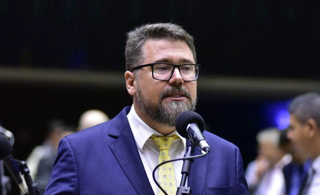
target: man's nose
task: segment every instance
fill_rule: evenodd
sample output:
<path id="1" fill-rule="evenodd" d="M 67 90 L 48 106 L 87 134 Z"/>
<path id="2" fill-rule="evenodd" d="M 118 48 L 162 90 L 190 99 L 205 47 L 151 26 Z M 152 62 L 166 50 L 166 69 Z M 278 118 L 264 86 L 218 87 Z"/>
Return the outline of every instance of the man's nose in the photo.
<path id="1" fill-rule="evenodd" d="M 178 67 L 175 67 L 173 73 L 172 77 L 176 77 L 180 79 L 183 79 L 180 71 Z"/>
<path id="2" fill-rule="evenodd" d="M 173 71 L 173 73 L 171 79 L 169 81 L 170 85 L 171 83 L 174 84 L 179 84 L 183 83 L 183 79 L 178 67 L 175 67 Z"/>

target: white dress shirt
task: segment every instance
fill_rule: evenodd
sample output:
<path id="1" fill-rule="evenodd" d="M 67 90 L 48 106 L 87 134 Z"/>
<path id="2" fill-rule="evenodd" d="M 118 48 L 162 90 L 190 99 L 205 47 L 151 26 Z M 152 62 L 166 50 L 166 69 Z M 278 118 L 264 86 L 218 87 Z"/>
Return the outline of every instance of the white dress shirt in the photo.
<path id="1" fill-rule="evenodd" d="M 284 166 L 288 164 L 291 160 L 292 159 L 291 155 L 287 154 L 273 167 L 273 168 L 268 170 L 263 177 L 258 185 L 257 190 L 252 194 L 257 195 L 284 195 L 285 193 L 285 182 L 282 170 Z"/>
<path id="2" fill-rule="evenodd" d="M 311 182 L 311 184 L 308 191 L 307 190 L 307 195 L 319 195 L 320 193 L 320 156 L 318 156 L 312 163 L 312 167 L 315 172 L 313 176 L 313 178 Z"/>
<path id="3" fill-rule="evenodd" d="M 153 141 L 150 137 L 151 135 L 164 136 L 160 134 L 160 133 L 153 129 L 140 119 L 136 112 L 135 113 L 134 105 L 132 105 L 131 109 L 127 116 L 139 153 L 141 159 L 150 183 L 155 194 L 158 194 L 158 188 L 153 179 L 152 173 L 154 168 L 158 165 L 159 151 L 158 147 Z M 186 139 L 182 137 L 175 131 L 169 135 L 177 134 L 181 138 L 174 141 L 170 147 L 169 152 L 171 159 L 174 159 L 183 157 L 186 151 Z M 181 172 L 183 161 L 174 161 L 173 164 L 175 175 L 176 182 L 177 188 L 180 184 L 181 178 Z M 156 179 L 157 177 L 157 171 L 156 173 Z"/>

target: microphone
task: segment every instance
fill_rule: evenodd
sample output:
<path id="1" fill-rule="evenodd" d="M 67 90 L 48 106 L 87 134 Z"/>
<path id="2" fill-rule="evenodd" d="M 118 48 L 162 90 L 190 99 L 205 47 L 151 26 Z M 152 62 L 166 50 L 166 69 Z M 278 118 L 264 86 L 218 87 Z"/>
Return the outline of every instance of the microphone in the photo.
<path id="1" fill-rule="evenodd" d="M 23 185 L 23 181 L 21 177 L 20 176 L 20 169 L 17 164 L 15 160 L 11 154 L 12 152 L 12 147 L 7 137 L 4 136 L 0 134 L 0 160 L 3 160 L 4 164 L 11 175 L 13 179 L 17 184 L 20 189 L 24 194 L 27 193 Z"/>
<path id="2" fill-rule="evenodd" d="M 176 128 L 179 134 L 184 137 L 188 139 L 189 138 L 194 144 L 199 146 L 204 152 L 209 152 L 210 148 L 202 133 L 203 133 L 204 129 L 204 125 L 205 123 L 203 119 L 198 113 L 191 111 L 184 111 L 177 116 L 176 121 Z"/>
<path id="3" fill-rule="evenodd" d="M 0 125 L 0 136 L 2 134 L 8 138 L 10 142 L 10 143 L 13 147 L 14 143 L 14 140 L 15 142 L 14 136 L 12 132 L 4 128 Z"/>

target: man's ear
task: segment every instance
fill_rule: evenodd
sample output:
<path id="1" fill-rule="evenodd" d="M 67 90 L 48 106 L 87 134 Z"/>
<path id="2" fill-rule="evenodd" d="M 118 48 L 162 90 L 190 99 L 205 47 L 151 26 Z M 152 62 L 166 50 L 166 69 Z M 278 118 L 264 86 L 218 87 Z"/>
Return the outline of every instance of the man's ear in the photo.
<path id="1" fill-rule="evenodd" d="M 132 96 L 134 96 L 136 91 L 135 84 L 134 86 L 135 82 L 135 76 L 133 72 L 127 71 L 126 71 L 124 75 L 125 76 L 126 86 L 128 93 Z"/>
<path id="2" fill-rule="evenodd" d="M 313 137 L 317 134 L 319 133 L 319 129 L 317 128 L 319 128 L 317 124 L 314 119 L 311 118 L 307 120 L 307 124 L 306 124 L 308 127 L 308 133 L 309 137 Z"/>

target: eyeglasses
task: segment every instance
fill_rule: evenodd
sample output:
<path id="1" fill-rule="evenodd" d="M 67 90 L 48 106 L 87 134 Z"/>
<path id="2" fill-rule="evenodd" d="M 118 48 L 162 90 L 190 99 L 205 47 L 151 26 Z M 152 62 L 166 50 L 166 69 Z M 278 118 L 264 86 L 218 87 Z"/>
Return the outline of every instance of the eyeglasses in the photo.
<path id="1" fill-rule="evenodd" d="M 149 63 L 151 64 L 147 64 L 134 67 L 131 72 L 144 67 L 151 66 L 152 70 L 152 77 L 157 80 L 164 81 L 169 81 L 172 77 L 175 68 L 178 68 L 179 71 L 183 80 L 186 81 L 194 81 L 198 79 L 199 71 L 200 64 L 189 64 L 175 65 L 167 63 Z"/>

